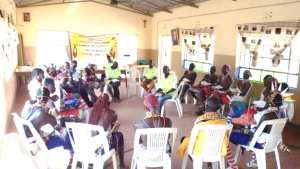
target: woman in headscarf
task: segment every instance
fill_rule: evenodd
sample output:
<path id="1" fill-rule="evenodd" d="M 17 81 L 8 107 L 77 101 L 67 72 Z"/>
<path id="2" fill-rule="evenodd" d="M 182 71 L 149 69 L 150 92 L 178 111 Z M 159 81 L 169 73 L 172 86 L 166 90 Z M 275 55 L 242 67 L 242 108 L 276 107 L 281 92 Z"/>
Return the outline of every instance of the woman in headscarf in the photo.
<path id="1" fill-rule="evenodd" d="M 87 123 L 95 125 L 99 125 L 103 127 L 106 132 L 110 128 L 109 132 L 111 136 L 109 140 L 110 146 L 110 148 L 114 148 L 118 154 L 120 165 L 123 169 L 125 167 L 124 158 L 124 140 L 123 133 L 117 131 L 119 125 L 117 113 L 109 107 L 110 105 L 109 96 L 101 85 L 100 84 L 94 86 L 94 93 L 98 98 L 91 111 L 89 117 L 87 117 Z"/>
<path id="2" fill-rule="evenodd" d="M 159 105 L 159 103 L 157 97 L 153 94 L 149 94 L 144 97 L 144 105 L 147 111 L 145 116 L 144 119 L 137 121 L 134 125 L 134 126 L 136 129 L 147 128 L 156 128 L 167 127 L 171 127 L 172 125 L 172 123 L 170 119 L 166 117 L 162 117 L 157 113 L 157 109 Z"/>

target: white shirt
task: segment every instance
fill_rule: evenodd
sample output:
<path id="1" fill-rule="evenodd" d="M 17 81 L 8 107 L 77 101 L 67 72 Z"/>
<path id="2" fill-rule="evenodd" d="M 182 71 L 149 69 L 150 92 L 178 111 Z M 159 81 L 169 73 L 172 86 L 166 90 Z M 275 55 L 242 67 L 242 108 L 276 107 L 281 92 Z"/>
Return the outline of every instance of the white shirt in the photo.
<path id="1" fill-rule="evenodd" d="M 38 89 L 42 87 L 42 83 L 34 79 L 30 81 L 28 85 L 28 88 L 30 99 L 34 100 L 36 99 L 37 91 Z"/>

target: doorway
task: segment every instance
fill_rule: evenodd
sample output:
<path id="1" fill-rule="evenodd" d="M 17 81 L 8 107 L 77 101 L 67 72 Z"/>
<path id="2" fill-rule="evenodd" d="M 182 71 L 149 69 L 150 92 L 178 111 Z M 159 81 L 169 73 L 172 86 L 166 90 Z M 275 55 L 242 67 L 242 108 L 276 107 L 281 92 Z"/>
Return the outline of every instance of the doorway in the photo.
<path id="1" fill-rule="evenodd" d="M 169 35 L 165 36 L 161 36 L 160 38 L 159 51 L 158 65 L 159 73 L 159 78 L 160 78 L 162 74 L 162 69 L 164 65 L 168 66 L 171 70 L 172 56 L 172 37 Z"/>

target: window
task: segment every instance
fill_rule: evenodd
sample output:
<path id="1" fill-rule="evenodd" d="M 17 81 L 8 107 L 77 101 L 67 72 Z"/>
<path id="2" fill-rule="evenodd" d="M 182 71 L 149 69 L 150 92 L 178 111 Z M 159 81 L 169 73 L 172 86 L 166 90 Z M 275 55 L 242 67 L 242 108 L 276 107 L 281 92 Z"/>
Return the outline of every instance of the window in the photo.
<path id="1" fill-rule="evenodd" d="M 70 59 L 70 54 L 69 39 L 68 32 L 50 31 L 40 31 L 38 32 L 37 43 L 37 65 L 40 66 L 48 66 L 51 64 L 59 65 L 63 65 L 65 61 L 69 61 Z"/>
<path id="2" fill-rule="evenodd" d="M 136 63 L 137 59 L 137 36 L 133 34 L 119 34 L 118 37 L 117 47 L 118 53 L 118 57 L 117 59 L 121 68 L 127 65 Z"/>
<path id="3" fill-rule="evenodd" d="M 250 70 L 252 75 L 251 80 L 258 82 L 262 82 L 264 77 L 269 74 L 277 78 L 279 82 L 286 82 L 290 87 L 294 88 L 298 88 L 299 67 L 300 43 L 300 36 L 298 32 L 298 27 L 293 27 L 285 26 L 277 27 L 274 24 L 270 25 L 246 25 L 247 27 L 246 32 L 244 26 L 238 26 L 239 32 L 237 42 L 236 60 L 237 70 L 237 79 L 242 79 L 244 70 Z"/>
<path id="4" fill-rule="evenodd" d="M 190 63 L 194 63 L 196 66 L 195 70 L 198 72 L 209 72 L 209 70 L 213 63 L 214 49 L 215 39 L 214 30 L 213 26 L 209 28 L 198 29 L 190 30 L 184 29 L 181 31 L 182 35 L 181 42 L 183 66 L 186 70 L 188 68 Z"/>

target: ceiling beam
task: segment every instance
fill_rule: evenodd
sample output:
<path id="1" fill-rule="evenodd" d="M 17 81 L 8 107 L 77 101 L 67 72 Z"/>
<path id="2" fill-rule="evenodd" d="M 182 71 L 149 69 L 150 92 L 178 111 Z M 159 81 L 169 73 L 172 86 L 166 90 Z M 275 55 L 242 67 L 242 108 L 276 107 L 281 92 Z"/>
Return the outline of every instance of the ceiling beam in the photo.
<path id="1" fill-rule="evenodd" d="M 152 16 L 154 15 L 150 13 L 152 12 L 142 10 L 142 9 L 137 8 L 139 7 L 134 6 L 134 2 L 133 4 L 132 1 L 125 0 L 121 1 L 119 0 L 118 3 L 121 4 L 122 4 L 127 7 L 142 13 L 146 15 Z"/>
<path id="2" fill-rule="evenodd" d="M 86 0 L 68 1 L 65 0 L 61 2 L 51 2 L 53 0 L 42 0 L 44 1 L 39 1 L 39 3 L 36 2 L 36 3 L 25 4 L 21 5 L 17 5 L 17 8 L 35 7 L 42 6 L 48 6 L 55 5 L 68 4 L 75 3 L 86 2 L 90 2 L 99 4 L 109 6 L 111 7 L 120 9 L 131 12 L 143 15 L 153 17 L 153 15 L 149 13 L 146 13 L 142 11 L 139 11 L 135 9 L 129 9 L 127 8 L 114 5 L 109 5 L 111 4 L 101 2 L 94 0 Z M 49 2 L 50 3 L 43 3 L 45 2 Z"/>
<path id="3" fill-rule="evenodd" d="M 187 1 L 175 0 L 170 0 L 179 4 L 190 6 L 190 7 L 199 8 L 199 5 L 196 4 L 192 2 Z"/>
<path id="4" fill-rule="evenodd" d="M 164 7 L 159 6 L 156 4 L 150 1 L 146 0 L 143 0 L 145 1 L 141 1 L 146 3 L 161 11 L 163 11 L 169 13 L 174 13 L 172 11 Z"/>
<path id="5" fill-rule="evenodd" d="M 149 16 L 153 17 L 153 14 L 152 13 L 148 11 L 144 11 L 134 6 L 132 5 L 134 4 L 130 4 L 128 5 L 124 5 L 135 10 L 143 13 Z"/>
<path id="6" fill-rule="evenodd" d="M 137 9 L 130 9 L 116 5 L 113 5 L 102 2 L 95 0 L 89 0 L 87 1 L 93 2 L 99 4 L 108 6 L 120 9 L 125 10 L 127 11 L 136 13 L 148 16 L 151 16 L 152 18 L 153 15 Z M 123 3 L 125 2 L 120 2 Z"/>
<path id="7" fill-rule="evenodd" d="M 54 0 L 42 0 L 40 1 L 29 3 L 19 4 L 21 5 L 16 4 L 17 7 L 29 6 L 43 4 L 41 3 L 50 2 Z M 22 2 L 21 0 L 20 2 Z"/>

